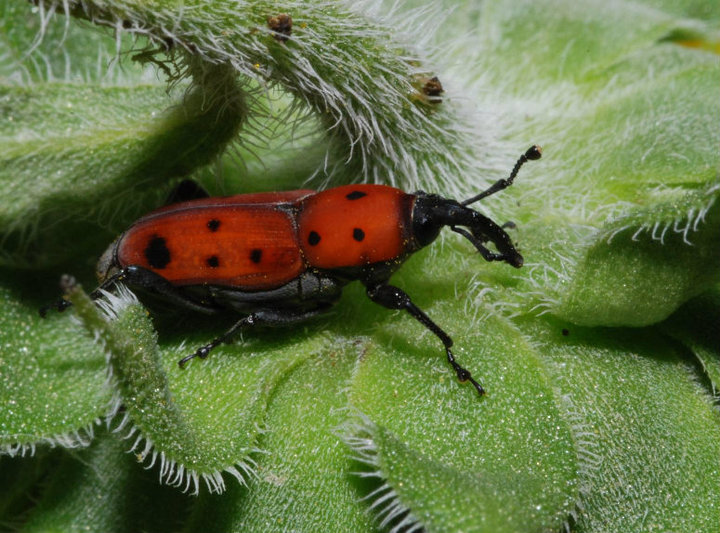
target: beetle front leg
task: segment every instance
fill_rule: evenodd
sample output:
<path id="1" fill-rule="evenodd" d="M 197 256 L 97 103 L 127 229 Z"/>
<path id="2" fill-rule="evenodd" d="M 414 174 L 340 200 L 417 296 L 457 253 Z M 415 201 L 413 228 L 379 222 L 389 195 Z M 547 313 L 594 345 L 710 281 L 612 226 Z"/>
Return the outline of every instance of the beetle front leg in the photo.
<path id="1" fill-rule="evenodd" d="M 460 382 L 470 381 L 481 396 L 485 393 L 484 389 L 476 380 L 472 378 L 471 373 L 457 362 L 451 350 L 453 344 L 453 340 L 419 308 L 412 302 L 409 296 L 404 291 L 397 287 L 384 283 L 382 284 L 367 286 L 367 295 L 372 301 L 390 309 L 399 310 L 406 310 L 417 320 L 438 337 L 444 345 L 448 361 L 456 372 L 457 377 Z"/>
<path id="2" fill-rule="evenodd" d="M 280 327 L 290 325 L 304 321 L 328 310 L 332 305 L 323 303 L 309 310 L 298 311 L 296 310 L 276 310 L 268 309 L 255 311 L 239 320 L 226 332 L 209 343 L 201 347 L 194 353 L 181 359 L 178 363 L 179 367 L 184 369 L 185 364 L 192 359 L 197 357 L 204 360 L 214 348 L 223 343 L 229 342 L 239 330 L 250 327 L 259 326 L 275 326 Z"/>

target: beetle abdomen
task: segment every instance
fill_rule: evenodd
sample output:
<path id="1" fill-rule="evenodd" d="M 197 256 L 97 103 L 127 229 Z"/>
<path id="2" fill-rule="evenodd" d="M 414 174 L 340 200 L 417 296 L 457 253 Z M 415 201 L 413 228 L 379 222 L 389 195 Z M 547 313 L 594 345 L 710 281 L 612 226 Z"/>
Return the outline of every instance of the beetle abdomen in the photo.
<path id="1" fill-rule="evenodd" d="M 150 269 L 176 285 L 214 284 L 253 290 L 259 290 L 277 287 L 297 277 L 304 269 L 292 215 L 270 204 L 207 206 L 198 205 L 179 210 L 152 213 L 140 220 L 121 237 L 117 246 L 117 260 L 120 266 L 137 265 Z"/>

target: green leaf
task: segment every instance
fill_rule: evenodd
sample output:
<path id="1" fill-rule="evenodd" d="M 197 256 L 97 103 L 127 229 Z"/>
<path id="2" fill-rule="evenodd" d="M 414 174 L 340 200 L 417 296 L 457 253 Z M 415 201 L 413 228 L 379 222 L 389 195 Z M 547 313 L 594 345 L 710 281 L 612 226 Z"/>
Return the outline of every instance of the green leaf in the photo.
<path id="1" fill-rule="evenodd" d="M 416 43 L 417 52 L 406 43 L 417 41 L 420 34 L 412 26 L 412 20 L 387 17 L 367 6 L 366 13 L 332 1 L 297 4 L 291 13 L 295 20 L 290 40 L 278 40 L 268 25 L 268 18 L 277 15 L 280 9 L 274 1 L 258 0 L 239 8 L 220 2 L 194 2 L 203 9 L 189 9 L 186 3 L 106 2 L 78 3 L 70 2 L 70 9 L 101 25 L 128 27 L 129 32 L 145 35 L 176 50 L 187 51 L 207 62 L 229 64 L 240 74 L 284 90 L 295 96 L 305 110 L 313 113 L 325 131 L 326 155 L 315 172 L 322 174 L 325 182 L 363 179 L 415 187 L 429 179 L 453 187 L 462 168 L 474 168 L 480 163 L 473 139 L 459 132 L 458 124 L 465 125 L 465 107 L 456 104 L 432 105 L 422 92 L 423 85 L 435 73 L 424 61 L 420 51 L 423 43 Z"/>
<path id="2" fill-rule="evenodd" d="M 350 531 L 372 531 L 372 518 L 362 500 L 364 494 L 350 474 L 357 466 L 351 462 L 339 428 L 347 419 L 347 381 L 354 367 L 356 357 L 363 348 L 362 343 L 334 336 L 332 345 L 326 337 L 323 347 L 288 373 L 278 385 L 268 404 L 264 430 L 259 438 L 259 445 L 264 453 L 257 455 L 257 476 L 252 478 L 245 492 L 229 487 L 228 493 L 221 498 L 202 498 L 190 520 L 189 531 L 264 531 L 292 529 L 300 531 L 320 531 L 338 529 Z M 332 495 L 319 502 L 321 495 Z"/>
<path id="3" fill-rule="evenodd" d="M 401 7 L 390 15 L 379 6 L 300 2 L 284 6 L 262 0 L 247 3 L 102 1 L 26 4 L 8 0 L 0 5 L 0 237 L 1 264 L 0 351 L 3 405 L 18 405 L 0 414 L 2 450 L 12 453 L 40 450 L 41 458 L 3 458 L 2 467 L 23 478 L 15 490 L 0 491 L 0 516 L 20 529 L 173 530 L 231 531 L 411 529 L 485 531 L 714 531 L 720 520 L 720 422 L 717 411 L 718 353 L 713 320 L 718 314 L 719 247 L 718 168 L 718 5 L 696 1 L 605 4 L 589 0 L 461 2 L 447 19 Z M 35 310 L 55 296 L 53 287 L 62 272 L 71 272 L 92 288 L 92 266 L 105 247 L 141 213 L 160 205 L 172 184 L 191 173 L 217 194 L 371 180 L 465 199 L 506 174 L 522 150 L 535 141 L 546 149 L 543 160 L 525 167 L 512 188 L 483 202 L 477 209 L 518 226 L 508 230 L 527 261 L 523 270 L 485 262 L 456 234 L 413 256 L 392 279 L 454 339 L 454 355 L 489 391 L 484 399 L 458 383 L 438 339 L 410 317 L 369 303 L 362 287 L 349 285 L 334 312 L 303 327 L 251 332 L 180 371 L 176 362 L 228 329 L 240 316 L 201 317 L 162 310 L 147 311 L 122 290 L 104 300 L 105 317 L 78 291 L 74 310 L 41 321 Z M 119 409 L 111 424 L 126 441 L 100 431 L 86 451 L 44 454 L 46 445 L 88 445 L 94 421 Z M 291 39 L 278 40 L 266 19 L 286 10 L 294 17 Z M 440 104 L 430 104 L 422 92 L 423 80 L 438 74 L 446 90 Z M 32 10 L 44 39 L 36 44 L 33 27 L 21 25 Z M 120 50 L 111 72 L 93 67 Z M 181 495 L 199 485 L 199 497 Z M 148 481 L 147 474 L 180 490 Z M 54 10 L 73 18 L 47 16 Z"/>
<path id="4" fill-rule="evenodd" d="M 0 261 L 5 264 L 37 266 L 77 257 L 98 244 L 97 233 L 86 231 L 100 225 L 107 226 L 115 216 L 123 221 L 146 208 L 137 192 L 187 173 L 198 165 L 207 163 L 235 132 L 242 115 L 234 81 L 223 67 L 208 67 L 208 72 L 201 79 L 208 82 L 227 99 L 209 104 L 199 90 L 185 97 L 181 104 L 165 114 L 157 111 L 170 104 L 160 87 L 117 87 L 107 88 L 52 84 L 30 88 L 0 87 L 0 109 L 6 119 L 0 127 L 0 139 L 3 145 L 0 181 L 6 193 L 0 206 L 0 241 L 3 245 Z M 106 242 L 111 234 L 105 230 L 99 234 Z M 87 124 L 87 116 L 95 118 L 92 127 Z M 82 235 L 81 239 L 70 237 L 73 233 Z"/>
<path id="5" fill-rule="evenodd" d="M 488 31 L 494 42 L 521 31 L 533 37 L 509 39 L 493 59 L 512 64 L 511 57 L 532 56 L 498 80 L 498 91 L 508 94 L 507 84 L 524 89 L 524 94 L 540 93 L 536 102 L 530 103 L 529 122 L 522 133 L 545 147 L 542 177 L 517 188 L 522 208 L 512 218 L 523 222 L 519 239 L 533 273 L 525 295 L 529 304 L 540 305 L 565 320 L 584 325 L 635 326 L 653 324 L 669 316 L 680 304 L 710 288 L 718 278 L 720 255 L 717 216 L 720 129 L 715 119 L 720 113 L 720 101 L 715 97 L 720 79 L 720 62 L 717 55 L 677 46 L 667 39 L 675 29 L 688 27 L 711 34 L 712 27 L 701 22 L 678 19 L 661 10 L 630 4 L 623 10 L 596 1 L 579 2 L 570 7 L 550 0 L 543 2 L 516 3 L 511 21 L 501 28 L 501 35 Z M 504 20 L 508 13 L 497 14 L 489 7 L 491 15 Z M 561 13 L 547 21 L 542 12 Z"/>
<path id="6" fill-rule="evenodd" d="M 0 81 L 4 84 L 19 86 L 58 82 L 83 84 L 88 83 L 135 84 L 141 79 L 157 83 L 156 74 L 138 63 L 123 62 L 121 69 L 115 55 L 119 53 L 126 54 L 135 46 L 127 34 L 120 34 L 114 39 L 103 33 L 88 30 L 67 17 L 59 17 L 54 15 L 66 13 L 63 4 L 38 3 L 30 6 L 22 2 L 5 1 L 0 4 Z"/>
<path id="7" fill-rule="evenodd" d="M 642 326 L 656 323 L 664 319 L 690 298 L 707 290 L 715 284 L 720 270 L 720 202 L 715 201 L 720 193 L 720 187 L 716 187 L 710 194 L 701 194 L 673 203 L 671 208 L 680 214 L 686 205 L 686 217 L 675 220 L 658 220 L 652 228 L 647 226 L 667 204 L 653 206 L 651 215 L 639 209 L 620 222 L 611 225 L 614 235 L 604 240 L 600 236 L 587 250 L 567 290 L 558 304 L 550 307 L 557 315 L 580 325 Z"/>
<path id="8" fill-rule="evenodd" d="M 546 367 L 560 393 L 570 400 L 565 406 L 573 422 L 581 457 L 583 487 L 579 513 L 576 518 L 578 531 L 652 531 L 673 528 L 683 531 L 714 531 L 720 518 L 720 444 L 718 437 L 720 414 L 706 388 L 697 382 L 696 368 L 684 358 L 659 327 L 608 332 L 604 329 L 567 326 L 552 321 L 545 325 L 538 321 L 522 326 L 545 356 Z"/>
<path id="9" fill-rule="evenodd" d="M 568 254 L 577 262 L 565 260 L 560 268 L 568 276 L 557 279 L 549 307 L 555 314 L 573 322 L 586 325 L 648 325 L 664 319 L 686 300 L 712 287 L 720 266 L 720 242 L 718 228 L 720 186 L 716 177 L 719 160 L 712 144 L 720 143 L 720 132 L 712 117 L 720 108 L 712 93 L 720 79 L 717 59 L 707 54 L 697 54 L 668 45 L 660 45 L 655 50 L 638 52 L 604 73 L 604 77 L 622 88 L 603 92 L 604 101 L 586 121 L 595 130 L 612 130 L 614 134 L 598 154 L 587 151 L 578 155 L 593 161 L 592 171 L 573 183 L 573 187 L 588 187 L 594 192 L 580 208 L 587 211 L 576 223 L 586 225 L 577 251 L 560 251 L 561 241 L 551 243 L 559 255 Z M 599 194 L 624 202 L 597 209 L 593 200 Z M 663 72 L 661 76 L 637 79 L 640 65 Z M 587 127 L 572 134 L 587 138 L 595 134 Z M 687 112 L 677 117 L 678 105 Z M 599 184 L 596 176 L 605 176 Z"/>
<path id="10" fill-rule="evenodd" d="M 56 316 L 46 320 L 40 318 L 37 306 L 23 302 L 27 297 L 27 291 L 21 288 L 30 281 L 28 277 L 3 271 L 0 283 L 0 300 L 2 307 L 0 318 L 0 402 L 4 407 L 0 412 L 0 445 L 5 453 L 27 455 L 42 443 L 71 447 L 89 444 L 92 438 L 94 425 L 106 412 L 111 392 L 104 386 L 106 371 L 102 354 L 82 332 L 82 328 L 64 316 Z"/>
<path id="11" fill-rule="evenodd" d="M 79 452 L 63 454 L 47 474 L 40 501 L 24 519 L 22 531 L 44 532 L 117 531 L 177 531 L 181 526 L 187 513 L 185 509 L 192 503 L 191 498 L 171 488 L 157 484 L 155 476 L 139 467 L 134 457 L 126 453 L 126 443 L 117 435 L 101 430 L 90 447 Z"/>
<path id="12" fill-rule="evenodd" d="M 410 512 L 409 523 L 417 521 L 433 531 L 459 531 L 466 530 L 501 531 L 558 530 L 572 510 L 577 497 L 578 482 L 575 444 L 568 422 L 562 419 L 554 394 L 537 352 L 512 325 L 491 315 L 481 323 L 486 333 L 479 334 L 462 325 L 462 304 L 434 306 L 431 313 L 454 325 L 454 332 L 464 365 L 473 368 L 490 392 L 482 400 L 466 387 L 458 387 L 451 370 L 435 356 L 437 340 L 428 336 L 413 344 L 421 353 L 430 354 L 420 360 L 407 345 L 397 348 L 387 339 L 383 348 L 367 347 L 352 383 L 352 401 L 370 421 L 364 430 L 371 445 L 362 440 L 360 450 L 386 484 L 374 497 L 375 503 L 390 520 L 396 507 Z M 374 335 L 380 339 L 390 336 L 388 332 Z"/>
<path id="13" fill-rule="evenodd" d="M 706 378 L 710 381 L 713 393 L 717 396 L 720 392 L 720 291 L 716 289 L 685 304 L 672 316 L 665 323 L 671 335 L 676 338 L 694 355 L 704 371 Z"/>
<path id="14" fill-rule="evenodd" d="M 155 333 L 146 311 L 126 289 L 119 289 L 119 296 L 108 295 L 101 304 L 108 316 L 104 318 L 91 299 L 76 287 L 67 295 L 82 321 L 107 352 L 114 382 L 117 387 L 116 409 L 122 405 L 124 416 L 115 431 L 121 431 L 130 426 L 129 437 L 138 432 L 131 449 L 141 462 L 150 456 L 148 468 L 159 462 L 161 480 L 197 494 L 200 482 L 204 481 L 211 492 L 223 492 L 225 485 L 221 472 L 226 471 L 243 484 L 254 472 L 251 454 L 256 451 L 256 440 L 263 422 L 269 393 L 286 373 L 301 362 L 320 345 L 312 336 L 305 344 L 293 345 L 289 350 L 276 347 L 263 353 L 243 358 L 225 372 L 218 373 L 218 367 L 198 369 L 187 373 L 178 368 L 177 359 L 187 339 L 167 351 L 171 356 L 164 366 Z"/>

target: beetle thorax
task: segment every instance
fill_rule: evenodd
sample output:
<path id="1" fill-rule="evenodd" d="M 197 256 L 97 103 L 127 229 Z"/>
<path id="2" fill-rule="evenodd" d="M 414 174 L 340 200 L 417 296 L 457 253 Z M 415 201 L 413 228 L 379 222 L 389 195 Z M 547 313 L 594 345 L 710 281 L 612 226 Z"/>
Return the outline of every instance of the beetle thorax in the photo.
<path id="1" fill-rule="evenodd" d="M 304 199 L 301 204 L 298 219 L 300 245 L 306 260 L 312 267 L 323 269 L 333 269 L 360 266 L 394 260 L 406 255 L 412 242 L 410 231 L 410 212 L 414 197 L 394 188 L 380 185 L 350 185 L 323 191 Z"/>

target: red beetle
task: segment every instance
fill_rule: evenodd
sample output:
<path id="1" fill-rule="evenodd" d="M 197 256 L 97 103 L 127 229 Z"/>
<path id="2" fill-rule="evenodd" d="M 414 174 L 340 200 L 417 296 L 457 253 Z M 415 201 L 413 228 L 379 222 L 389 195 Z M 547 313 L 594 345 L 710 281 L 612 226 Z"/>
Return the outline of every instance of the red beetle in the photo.
<path id="1" fill-rule="evenodd" d="M 524 262 L 504 228 L 467 206 L 510 186 L 524 162 L 540 158 L 540 148 L 534 145 L 521 156 L 507 179 L 501 179 L 483 192 L 462 202 L 419 191 L 412 194 L 384 185 L 347 185 L 319 192 L 304 190 L 275 193 L 261 193 L 212 198 L 191 182 L 183 182 L 180 196 L 196 198 L 165 206 L 139 219 L 108 248 L 96 267 L 100 285 L 91 295 L 95 300 L 119 281 L 145 289 L 178 306 L 209 314 L 231 311 L 245 313 L 227 332 L 178 362 L 181 367 L 194 357 L 204 358 L 219 344 L 230 340 L 239 329 L 257 325 L 282 326 L 299 322 L 329 309 L 339 298 L 344 285 L 357 279 L 365 285 L 369 299 L 387 308 L 406 310 L 443 342 L 448 360 L 461 382 L 470 381 L 481 395 L 485 391 L 455 359 L 451 351 L 453 340 L 413 302 L 405 292 L 387 282 L 392 275 L 410 255 L 434 241 L 444 225 L 468 239 L 487 261 L 503 261 L 519 269 Z M 62 299 L 52 306 L 62 311 L 71 304 Z M 486 248 L 491 241 L 496 251 Z"/>

